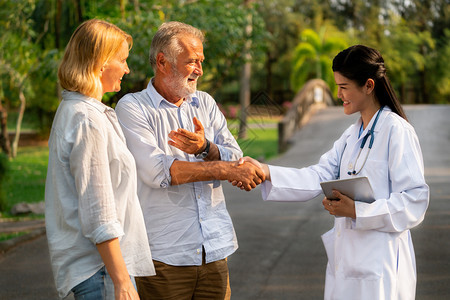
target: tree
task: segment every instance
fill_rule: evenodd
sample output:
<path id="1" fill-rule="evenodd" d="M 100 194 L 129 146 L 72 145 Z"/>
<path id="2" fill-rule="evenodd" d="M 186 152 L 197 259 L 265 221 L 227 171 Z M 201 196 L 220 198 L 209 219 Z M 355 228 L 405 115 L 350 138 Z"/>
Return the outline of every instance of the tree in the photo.
<path id="1" fill-rule="evenodd" d="M 252 44 L 250 53 L 253 61 L 258 61 L 262 58 L 265 41 L 264 37 L 264 22 L 256 10 L 253 6 L 246 7 L 242 5 L 242 0 L 200 0 L 196 1 L 175 1 L 174 5 L 165 9 L 165 20 L 176 20 L 187 23 L 200 29 L 205 32 L 206 40 L 204 46 L 205 58 L 204 65 L 205 73 L 200 83 L 202 89 L 206 90 L 212 94 L 218 91 L 225 83 L 238 80 L 245 58 L 242 52 L 249 37 L 246 35 L 246 28 L 248 15 L 251 14 L 252 24 L 252 33 L 250 37 Z"/>
<path id="2" fill-rule="evenodd" d="M 444 36 L 438 39 L 436 48 L 437 50 L 434 55 L 432 55 L 429 61 L 429 69 L 434 71 L 429 73 L 428 80 L 429 80 L 427 85 L 429 86 L 431 91 L 430 93 L 431 99 L 434 99 L 434 103 L 450 104 L 450 34 L 450 29 L 446 29 L 444 32 Z"/>
<path id="3" fill-rule="evenodd" d="M 283 96 L 285 90 L 289 90 L 289 84 L 286 78 L 286 74 L 289 74 L 291 69 L 290 50 L 298 44 L 298 39 L 301 29 L 304 28 L 304 17 L 293 9 L 296 0 L 280 0 L 276 1 L 268 0 L 259 1 L 255 6 L 264 21 L 265 31 L 264 39 L 265 43 L 265 58 L 264 65 L 260 66 L 256 63 L 252 64 L 257 71 L 253 72 L 252 81 L 259 82 L 268 95 L 277 102 L 281 103 L 284 101 Z"/>
<path id="4" fill-rule="evenodd" d="M 26 105 L 27 94 L 32 93 L 28 79 L 29 73 L 38 64 L 36 45 L 31 41 L 35 34 L 32 28 L 32 22 L 29 18 L 34 9 L 35 5 L 34 1 L 30 0 L 24 0 L 11 3 L 8 1 L 1 2 L 0 12 L 1 27 L 6 29 L 0 39 L 0 74 L 2 78 L 3 103 L 2 107 L 4 116 L 5 103 L 9 101 L 12 104 L 18 104 L 18 115 L 16 123 L 16 130 L 14 139 L 10 150 L 5 144 L 9 143 L 8 139 L 2 143 L 4 152 L 8 155 L 14 157 L 16 156 L 22 121 Z M 6 126 L 2 126 L 2 138 L 8 135 Z"/>
<path id="5" fill-rule="evenodd" d="M 293 61 L 292 60 L 293 67 L 290 79 L 291 79 L 291 88 L 296 92 L 301 89 L 301 88 L 306 81 L 313 78 L 319 78 L 327 82 L 333 92 L 335 88 L 333 73 L 331 68 L 333 57 L 340 51 L 347 48 L 347 44 L 343 38 L 339 38 L 338 34 L 334 34 L 331 36 L 326 34 L 327 27 L 321 26 L 319 33 L 318 33 L 311 29 L 307 29 L 303 30 L 300 36 L 301 41 L 294 50 Z"/>
<path id="6" fill-rule="evenodd" d="M 398 17 L 387 27 L 386 35 L 380 44 L 380 50 L 385 60 L 388 70 L 388 74 L 395 89 L 399 92 L 400 98 L 405 102 L 413 103 L 418 102 L 424 102 L 422 84 L 415 84 L 420 81 L 420 73 L 425 71 L 427 67 L 427 63 L 428 59 L 426 55 L 423 55 L 421 50 L 424 46 L 431 51 L 435 46 L 429 32 L 414 32 L 402 18 Z"/>
<path id="7" fill-rule="evenodd" d="M 244 63 L 242 69 L 240 77 L 240 101 L 241 107 L 240 124 L 238 138 L 241 139 L 247 139 L 247 110 L 250 106 L 250 100 L 251 90 L 250 86 L 251 74 L 251 56 L 250 51 L 251 47 L 252 19 L 252 15 L 249 13 L 247 16 L 247 22 L 245 25 L 245 33 L 247 40 L 244 44 L 242 51 L 244 59 Z M 244 7 L 248 8 L 252 5 L 251 0 L 245 0 L 243 4 Z"/>

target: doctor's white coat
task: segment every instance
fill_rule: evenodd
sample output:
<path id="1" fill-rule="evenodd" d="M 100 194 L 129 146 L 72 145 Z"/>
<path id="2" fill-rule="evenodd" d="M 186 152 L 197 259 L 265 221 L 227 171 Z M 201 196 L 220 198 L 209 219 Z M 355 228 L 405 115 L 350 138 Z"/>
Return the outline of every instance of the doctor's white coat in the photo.
<path id="1" fill-rule="evenodd" d="M 416 267 L 414 250 L 409 229 L 414 227 L 422 221 L 429 203 L 429 189 L 424 179 L 423 159 L 418 139 L 413 127 L 405 120 L 385 107 L 382 112 L 376 125 L 374 143 L 367 160 L 359 175 L 368 177 L 373 189 L 376 201 L 370 204 L 355 201 L 356 221 L 346 217 L 335 218 L 334 228 L 322 236 L 328 259 L 324 299 L 360 300 L 371 299 L 384 300 L 411 300 L 415 298 L 416 280 Z M 337 179 L 339 174 L 341 179 L 349 178 L 348 171 L 352 171 L 363 138 L 374 122 L 375 115 L 359 138 L 361 119 L 347 129 L 328 152 L 321 157 L 318 164 L 300 169 L 270 166 L 271 182 L 267 181 L 262 185 L 262 195 L 264 200 L 281 201 L 308 201 L 321 193 L 320 182 Z M 368 141 L 361 154 L 356 166 L 356 171 L 360 169 L 368 150 Z"/>

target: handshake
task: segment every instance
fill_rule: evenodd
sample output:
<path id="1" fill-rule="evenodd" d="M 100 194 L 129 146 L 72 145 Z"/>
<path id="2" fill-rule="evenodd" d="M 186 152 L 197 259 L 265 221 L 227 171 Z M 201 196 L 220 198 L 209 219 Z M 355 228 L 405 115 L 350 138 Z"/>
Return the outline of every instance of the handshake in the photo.
<path id="1" fill-rule="evenodd" d="M 270 180 L 269 169 L 267 166 L 250 157 L 245 157 L 235 162 L 223 161 L 220 160 L 220 153 L 216 144 L 206 140 L 203 125 L 195 116 L 193 122 L 195 128 L 194 133 L 182 128 L 170 131 L 168 144 L 186 153 L 196 155 L 200 153 L 207 153 L 202 158 L 203 162 L 188 162 L 176 160 L 172 165 L 171 169 L 172 185 L 182 184 L 192 182 L 214 180 L 227 180 L 237 187 L 243 190 L 249 191 L 266 180 Z"/>
<path id="2" fill-rule="evenodd" d="M 232 183 L 232 185 L 237 187 L 243 190 L 249 191 L 255 188 L 256 186 L 269 179 L 269 170 L 267 165 L 263 164 L 256 160 L 250 157 L 244 157 L 235 162 L 234 162 L 236 170 L 230 173 L 229 176 L 228 181 Z"/>

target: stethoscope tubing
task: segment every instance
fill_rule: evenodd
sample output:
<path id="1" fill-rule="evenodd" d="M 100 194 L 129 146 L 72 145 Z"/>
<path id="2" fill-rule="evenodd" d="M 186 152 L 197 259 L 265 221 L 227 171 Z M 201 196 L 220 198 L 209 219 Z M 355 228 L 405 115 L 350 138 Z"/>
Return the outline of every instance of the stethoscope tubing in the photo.
<path id="1" fill-rule="evenodd" d="M 367 134 L 364 136 L 356 159 L 354 164 L 353 165 L 353 171 L 349 171 L 347 175 L 357 175 L 360 173 L 364 166 L 367 160 L 369 154 L 374 142 L 374 130 L 380 115 L 384 107 L 385 106 L 381 106 L 377 113 L 375 120 Z M 356 165 L 362 151 L 370 135 L 370 139 L 371 137 L 368 147 L 368 151 L 366 155 L 363 163 L 361 167 L 357 173 L 356 170 Z"/>

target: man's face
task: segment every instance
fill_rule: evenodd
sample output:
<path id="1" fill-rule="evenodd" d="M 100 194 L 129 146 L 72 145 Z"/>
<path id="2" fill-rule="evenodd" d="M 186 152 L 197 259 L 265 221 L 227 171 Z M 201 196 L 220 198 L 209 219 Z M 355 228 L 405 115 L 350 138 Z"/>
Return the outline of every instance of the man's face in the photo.
<path id="1" fill-rule="evenodd" d="M 197 85 L 197 79 L 203 74 L 202 63 L 204 59 L 202 42 L 197 38 L 190 36 L 185 36 L 180 38 L 179 43 L 180 47 L 184 50 L 177 56 L 176 61 L 172 66 L 171 71 L 165 79 L 165 83 L 179 99 L 184 98 L 196 91 Z"/>

